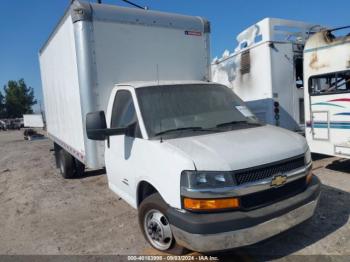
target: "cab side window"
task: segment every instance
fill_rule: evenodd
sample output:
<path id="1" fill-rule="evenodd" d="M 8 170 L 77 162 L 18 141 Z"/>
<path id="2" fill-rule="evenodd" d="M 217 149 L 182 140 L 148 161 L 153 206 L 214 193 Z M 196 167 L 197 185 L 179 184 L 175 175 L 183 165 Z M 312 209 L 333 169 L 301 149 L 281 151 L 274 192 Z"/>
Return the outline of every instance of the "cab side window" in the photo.
<path id="1" fill-rule="evenodd" d="M 111 128 L 123 128 L 131 126 L 131 133 L 127 135 L 130 136 L 140 138 L 142 137 L 140 130 L 134 105 L 131 93 L 126 90 L 117 91 L 115 99 L 113 105 L 111 121 Z"/>

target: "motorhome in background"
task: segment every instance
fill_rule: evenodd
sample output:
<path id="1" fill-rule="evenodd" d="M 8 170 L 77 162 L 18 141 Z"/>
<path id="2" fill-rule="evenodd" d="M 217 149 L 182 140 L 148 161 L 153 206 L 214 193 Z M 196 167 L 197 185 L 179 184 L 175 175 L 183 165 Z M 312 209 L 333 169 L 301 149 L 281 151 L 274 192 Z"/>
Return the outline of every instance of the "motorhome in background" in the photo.
<path id="1" fill-rule="evenodd" d="M 325 30 L 314 35 L 306 42 L 304 53 L 304 80 L 308 87 L 305 90 L 306 132 L 306 137 L 312 152 L 343 157 L 350 158 L 350 35 L 336 37 L 337 30 Z"/>
<path id="2" fill-rule="evenodd" d="M 238 45 L 232 54 L 226 50 L 221 58 L 215 58 L 212 64 L 212 78 L 214 82 L 218 82 L 231 87 L 238 96 L 245 101 L 261 122 L 283 127 L 295 131 L 300 131 L 304 129 L 303 68 L 303 52 L 305 41 L 312 34 L 320 30 L 320 26 L 297 21 L 293 21 L 273 18 L 266 18 L 251 26 L 242 32 L 237 36 Z"/>

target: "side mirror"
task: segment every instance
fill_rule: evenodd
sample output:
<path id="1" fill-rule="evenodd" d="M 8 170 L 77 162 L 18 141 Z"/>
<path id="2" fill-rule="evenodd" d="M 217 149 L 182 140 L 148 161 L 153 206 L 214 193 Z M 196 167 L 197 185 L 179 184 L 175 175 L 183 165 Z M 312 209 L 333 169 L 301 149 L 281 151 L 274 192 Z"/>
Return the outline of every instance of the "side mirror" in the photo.
<path id="1" fill-rule="evenodd" d="M 116 128 L 108 129 L 106 124 L 106 120 L 105 116 L 104 111 L 99 111 L 95 112 L 92 112 L 87 114 L 86 119 L 86 130 L 88 138 L 92 140 L 96 140 L 101 141 L 105 140 L 110 136 L 117 135 L 121 135 L 126 133 L 126 129 L 124 128 Z"/>
<path id="2" fill-rule="evenodd" d="M 86 130 L 88 138 L 92 140 L 97 140 L 102 141 L 106 139 L 106 131 L 107 129 L 105 115 L 103 111 L 99 111 L 95 112 L 92 112 L 87 114 L 86 119 Z"/>

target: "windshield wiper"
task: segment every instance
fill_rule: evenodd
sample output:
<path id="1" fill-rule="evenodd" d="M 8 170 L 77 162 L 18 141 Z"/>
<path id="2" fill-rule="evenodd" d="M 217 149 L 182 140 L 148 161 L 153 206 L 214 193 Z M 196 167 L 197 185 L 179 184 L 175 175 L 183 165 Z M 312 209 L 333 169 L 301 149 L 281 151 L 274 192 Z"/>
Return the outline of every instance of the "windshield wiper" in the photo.
<path id="1" fill-rule="evenodd" d="M 186 127 L 171 129 L 159 132 L 154 135 L 156 136 L 163 135 L 163 134 L 179 131 L 189 130 L 192 131 L 214 131 L 211 129 L 207 129 L 200 127 L 196 126 L 198 127 Z"/>
<path id="2" fill-rule="evenodd" d="M 246 121 L 231 121 L 229 122 L 221 123 L 216 125 L 216 127 L 222 127 L 229 126 L 237 124 L 243 124 L 241 123 L 248 124 L 253 124 Z"/>

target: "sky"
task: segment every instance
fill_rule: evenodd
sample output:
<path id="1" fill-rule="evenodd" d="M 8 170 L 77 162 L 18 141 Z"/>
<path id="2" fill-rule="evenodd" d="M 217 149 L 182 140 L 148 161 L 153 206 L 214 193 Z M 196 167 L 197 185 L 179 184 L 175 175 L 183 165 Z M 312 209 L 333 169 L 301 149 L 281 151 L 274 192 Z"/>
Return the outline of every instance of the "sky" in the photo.
<path id="1" fill-rule="evenodd" d="M 227 49 L 231 51 L 235 48 L 237 34 L 251 25 L 266 17 L 272 17 L 297 20 L 334 27 L 350 25 L 350 19 L 349 15 L 350 5 L 350 0 L 295 0 L 291 1 L 281 0 L 202 0 L 132 0 L 137 4 L 148 7 L 153 10 L 163 11 L 205 17 L 211 22 L 211 51 L 212 57 L 219 56 Z M 38 52 L 69 4 L 70 0 L 0 0 L 0 87 L 4 86 L 9 80 L 17 80 L 23 77 L 27 84 L 33 88 L 38 101 L 42 102 L 42 97 L 40 73 L 38 59 Z M 120 0 L 102 0 L 103 3 L 128 6 Z M 35 111 L 40 107 L 36 106 Z"/>

